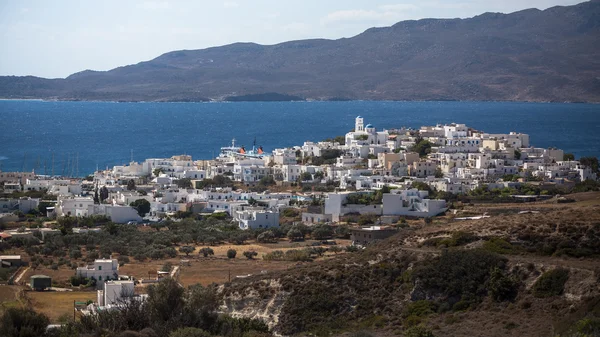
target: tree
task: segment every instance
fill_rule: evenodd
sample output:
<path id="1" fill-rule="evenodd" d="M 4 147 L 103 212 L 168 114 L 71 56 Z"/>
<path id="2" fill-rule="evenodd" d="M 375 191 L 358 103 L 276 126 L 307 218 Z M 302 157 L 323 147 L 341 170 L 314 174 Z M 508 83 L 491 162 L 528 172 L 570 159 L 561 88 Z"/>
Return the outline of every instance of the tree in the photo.
<path id="1" fill-rule="evenodd" d="M 305 239 L 303 234 L 299 229 L 294 227 L 295 228 L 292 228 L 288 231 L 287 236 L 290 241 L 297 241 Z"/>
<path id="2" fill-rule="evenodd" d="M 236 257 L 237 251 L 234 249 L 229 249 L 227 252 L 227 257 L 230 259 L 234 259 Z"/>
<path id="3" fill-rule="evenodd" d="M 164 173 L 164 169 L 162 168 L 155 168 L 153 171 L 154 176 L 158 177 L 161 173 Z"/>
<path id="4" fill-rule="evenodd" d="M 563 161 L 574 161 L 575 159 L 574 154 L 570 153 L 564 153 L 563 157 Z"/>
<path id="5" fill-rule="evenodd" d="M 94 204 L 99 204 L 100 202 L 100 200 L 98 188 L 97 184 L 96 183 L 96 188 L 95 186 L 93 201 L 94 199 Z"/>
<path id="6" fill-rule="evenodd" d="M 177 185 L 178 187 L 183 189 L 192 188 L 192 183 L 190 178 L 184 178 L 177 180 Z"/>
<path id="7" fill-rule="evenodd" d="M 300 182 L 304 181 L 308 181 L 312 180 L 312 175 L 308 172 L 303 172 L 298 179 Z"/>
<path id="8" fill-rule="evenodd" d="M 209 247 L 205 247 L 205 248 L 200 249 L 199 253 L 203 255 L 204 257 L 208 257 L 210 255 L 214 255 L 214 253 L 213 249 Z"/>
<path id="9" fill-rule="evenodd" d="M 593 172 L 598 173 L 599 171 L 599 162 L 597 157 L 581 157 L 579 160 L 580 164 L 584 166 L 589 167 L 591 168 Z"/>
<path id="10" fill-rule="evenodd" d="M 127 183 L 127 190 L 131 191 L 136 189 L 136 185 L 134 180 L 132 179 L 130 179 Z"/>
<path id="11" fill-rule="evenodd" d="M 420 157 L 426 157 L 431 151 L 432 143 L 425 139 L 421 138 L 417 139 L 415 144 L 411 149 L 412 152 L 418 152 Z"/>
<path id="12" fill-rule="evenodd" d="M 436 168 L 435 174 L 435 178 L 443 178 L 444 176 L 444 175 L 440 167 Z"/>
<path id="13" fill-rule="evenodd" d="M 515 149 L 514 152 L 514 157 L 516 160 L 520 160 L 521 158 L 521 152 L 519 150 Z"/>
<path id="14" fill-rule="evenodd" d="M 29 308 L 23 308 L 9 307 L 2 315 L 0 318 L 0 335 L 7 337 L 31 337 L 44 336 L 46 333 L 46 329 L 50 322 L 47 316 L 40 314 Z"/>
<path id="15" fill-rule="evenodd" d="M 243 254 L 246 258 L 250 260 L 257 256 L 258 254 L 257 252 L 253 251 L 244 251 Z"/>
<path id="16" fill-rule="evenodd" d="M 275 236 L 273 232 L 269 230 L 262 233 L 257 236 L 257 241 L 260 243 L 269 243 L 275 241 Z"/>
<path id="17" fill-rule="evenodd" d="M 131 203 L 130 202 L 130 206 L 136 209 L 138 213 L 141 217 L 143 217 L 149 212 L 151 207 L 150 202 L 144 199 L 138 199 Z"/>
<path id="18" fill-rule="evenodd" d="M 314 239 L 318 240 L 322 240 L 331 238 L 333 234 L 333 229 L 331 226 L 327 225 L 320 225 L 316 227 L 312 231 L 311 235 Z"/>
<path id="19" fill-rule="evenodd" d="M 106 186 L 104 186 L 100 189 L 99 198 L 100 196 L 100 201 L 101 203 L 105 201 L 109 196 L 109 192 Z"/>
<path id="20" fill-rule="evenodd" d="M 192 246 L 183 246 L 179 248 L 179 251 L 186 254 L 186 256 L 189 256 L 189 254 L 194 252 L 195 248 Z"/>

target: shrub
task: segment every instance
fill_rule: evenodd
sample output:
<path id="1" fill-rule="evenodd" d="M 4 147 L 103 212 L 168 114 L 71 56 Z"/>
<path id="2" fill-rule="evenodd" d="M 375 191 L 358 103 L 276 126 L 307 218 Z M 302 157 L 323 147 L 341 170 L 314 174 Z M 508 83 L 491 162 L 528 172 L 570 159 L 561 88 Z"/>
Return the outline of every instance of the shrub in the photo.
<path id="1" fill-rule="evenodd" d="M 561 295 L 564 290 L 564 286 L 569 276 L 569 270 L 561 268 L 556 268 L 543 274 L 536 281 L 533 286 L 533 296 L 542 298 Z"/>
<path id="2" fill-rule="evenodd" d="M 234 259 L 236 257 L 237 251 L 234 249 L 229 249 L 227 252 L 227 257 L 230 259 Z"/>
<path id="3" fill-rule="evenodd" d="M 205 247 L 205 248 L 200 249 L 199 254 L 201 254 L 205 257 L 208 257 L 210 255 L 214 255 L 214 253 L 213 249 L 209 247 Z"/>
<path id="4" fill-rule="evenodd" d="M 490 295 L 493 299 L 499 302 L 509 300 L 513 300 L 517 296 L 520 283 L 517 278 L 505 275 L 503 271 L 496 266 L 492 272 L 489 280 L 488 287 Z"/>
<path id="5" fill-rule="evenodd" d="M 243 254 L 247 259 L 254 259 L 258 254 L 257 252 L 253 251 L 244 251 Z"/>
<path id="6" fill-rule="evenodd" d="M 404 333 L 404 337 L 435 337 L 431 331 L 426 328 L 422 326 L 415 326 L 408 328 Z"/>
<path id="7" fill-rule="evenodd" d="M 494 237 L 483 243 L 483 249 L 489 252 L 500 254 L 513 254 L 518 252 L 513 245 L 505 240 L 506 239 Z"/>
<path id="8" fill-rule="evenodd" d="M 187 327 L 183 328 L 180 328 L 174 331 L 169 334 L 169 337 L 209 337 L 212 335 L 211 334 L 201 329 L 193 327 Z"/>
<path id="9" fill-rule="evenodd" d="M 7 337 L 41 336 L 45 336 L 46 329 L 50 322 L 47 316 L 37 313 L 31 309 L 27 308 L 17 308 L 13 307 L 7 309 L 0 318 L 0 335 Z"/>
<path id="10" fill-rule="evenodd" d="M 297 217 L 299 214 L 298 210 L 291 208 L 287 208 L 282 211 L 282 216 L 290 218 Z"/>
<path id="11" fill-rule="evenodd" d="M 448 299 L 449 303 L 455 310 L 459 308 L 453 303 L 459 299 L 466 302 L 467 309 L 470 304 L 478 301 L 487 294 L 486 285 L 492 270 L 497 267 L 503 269 L 506 259 L 498 255 L 480 250 L 460 250 L 458 251 L 450 251 L 442 255 L 438 258 L 424 262 L 414 270 L 412 275 L 413 281 L 419 280 L 422 287 L 426 294 L 438 294 Z"/>
<path id="12" fill-rule="evenodd" d="M 257 241 L 260 243 L 267 243 L 274 242 L 275 240 L 275 236 L 273 232 L 269 230 L 262 233 L 257 236 Z"/>
<path id="13" fill-rule="evenodd" d="M 435 305 L 433 302 L 425 300 L 420 300 L 408 304 L 404 310 L 403 315 L 405 317 L 414 316 L 421 317 L 425 317 L 435 312 Z"/>
<path id="14" fill-rule="evenodd" d="M 461 246 L 472 242 L 478 240 L 478 238 L 475 234 L 459 231 L 452 233 L 452 237 L 444 239 L 440 241 L 439 241 L 438 245 L 442 245 L 444 244 L 449 247 L 452 247 Z"/>

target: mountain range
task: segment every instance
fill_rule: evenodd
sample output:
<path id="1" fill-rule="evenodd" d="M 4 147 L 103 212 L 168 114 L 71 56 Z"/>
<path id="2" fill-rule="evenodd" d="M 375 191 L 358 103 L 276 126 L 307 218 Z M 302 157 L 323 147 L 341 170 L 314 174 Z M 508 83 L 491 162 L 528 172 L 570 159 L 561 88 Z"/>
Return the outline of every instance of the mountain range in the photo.
<path id="1" fill-rule="evenodd" d="M 198 50 L 183 50 L 166 53 L 152 60 L 105 71 L 87 70 L 73 74 L 64 79 L 48 79 L 31 76 L 0 76 L 0 98 L 34 98 L 63 100 L 138 101 L 277 100 L 442 100 L 600 102 L 600 0 L 593 0 L 572 6 L 557 6 L 545 10 L 529 9 L 508 14 L 488 13 L 466 19 L 429 19 L 402 21 L 390 27 L 371 28 L 356 36 L 334 40 L 316 39 L 293 41 L 272 45 L 240 43 Z"/>

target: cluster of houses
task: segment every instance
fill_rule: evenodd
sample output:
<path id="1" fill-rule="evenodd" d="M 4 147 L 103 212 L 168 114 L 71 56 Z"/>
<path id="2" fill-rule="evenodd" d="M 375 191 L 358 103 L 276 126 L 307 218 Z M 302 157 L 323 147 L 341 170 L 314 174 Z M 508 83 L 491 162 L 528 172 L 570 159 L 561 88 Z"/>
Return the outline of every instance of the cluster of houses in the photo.
<path id="1" fill-rule="evenodd" d="M 103 215 L 118 223 L 138 223 L 151 219 L 157 219 L 180 212 L 206 213 L 225 212 L 244 229 L 279 226 L 279 212 L 299 201 L 309 200 L 316 195 L 325 200 L 322 208 L 302 214 L 302 220 L 307 223 L 337 222 L 346 214 L 375 214 L 388 221 L 402 216 L 431 217 L 446 211 L 445 201 L 429 199 L 428 192 L 411 189 L 413 182 L 423 182 L 433 189 L 455 194 L 466 193 L 483 185 L 493 188 L 513 186 L 519 182 L 501 180 L 504 176 L 534 177 L 557 185 L 597 178 L 592 170 L 576 161 L 565 161 L 563 150 L 531 147 L 529 136 L 521 133 L 493 134 L 478 131 L 461 124 L 425 126 L 417 130 L 406 129 L 378 130 L 359 116 L 355 120 L 355 129 L 344 136 L 344 143 L 330 141 L 306 142 L 301 146 L 274 149 L 271 153 L 264 153 L 262 148 L 249 150 L 233 145 L 221 149 L 220 155 L 212 160 L 193 161 L 190 155 L 180 155 L 169 158 L 154 158 L 95 172 L 91 180 L 65 179 L 37 176 L 32 173 L 0 173 L 0 181 L 5 189 L 44 190 L 57 197 L 54 207 L 47 208 L 52 216 L 80 216 Z M 222 175 L 247 186 L 255 186 L 268 178 L 284 187 L 300 182 L 307 186 L 318 186 L 327 183 L 337 186 L 335 192 L 257 192 L 207 185 L 206 180 Z M 348 196 L 357 193 L 370 193 L 385 187 L 390 188 L 390 193 L 385 193 L 379 205 L 353 204 L 348 202 Z M 25 212 L 36 207 L 39 199 L 0 199 L 0 213 L 10 214 L 15 208 Z M 143 219 L 130 204 L 142 198 L 150 204 L 150 211 Z M 99 187 L 108 192 L 101 204 L 93 197 Z M 429 148 L 424 154 L 410 151 L 426 140 Z M 183 179 L 189 180 L 189 184 L 184 187 L 177 183 Z M 135 189 L 128 186 L 133 182 Z"/>

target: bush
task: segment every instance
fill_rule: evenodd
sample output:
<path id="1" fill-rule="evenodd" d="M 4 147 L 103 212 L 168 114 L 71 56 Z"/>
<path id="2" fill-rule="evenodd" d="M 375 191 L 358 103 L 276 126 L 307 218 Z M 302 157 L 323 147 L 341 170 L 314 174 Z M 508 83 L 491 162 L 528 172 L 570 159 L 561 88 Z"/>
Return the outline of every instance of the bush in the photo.
<path id="1" fill-rule="evenodd" d="M 227 252 L 227 257 L 230 259 L 234 259 L 236 257 L 237 251 L 234 249 L 229 249 Z"/>
<path id="2" fill-rule="evenodd" d="M 445 238 L 438 242 L 438 245 L 445 245 L 448 247 L 452 247 L 461 246 L 475 241 L 479 239 L 476 235 L 466 232 L 458 231 L 454 232 L 450 238 Z"/>
<path id="3" fill-rule="evenodd" d="M 433 302 L 425 300 L 420 300 L 408 304 L 405 308 L 403 312 L 403 317 L 415 316 L 420 317 L 425 317 L 435 312 L 436 308 L 435 304 Z"/>
<path id="4" fill-rule="evenodd" d="M 27 308 L 13 308 L 7 308 L 0 318 L 0 335 L 6 337 L 44 336 L 46 332 L 46 329 L 50 322 L 47 316 L 37 313 L 31 309 Z"/>
<path id="5" fill-rule="evenodd" d="M 414 269 L 412 277 L 414 283 L 418 280 L 426 297 L 428 293 L 437 297 L 446 298 L 450 305 L 456 310 L 465 306 L 468 308 L 471 304 L 479 301 L 488 293 L 486 285 L 491 273 L 494 268 L 504 269 L 506 259 L 498 255 L 480 250 L 459 250 L 457 251 L 450 251 L 437 258 L 431 260 L 425 261 Z M 464 301 L 465 303 L 458 306 L 454 305 L 458 301 Z"/>
<path id="6" fill-rule="evenodd" d="M 260 243 L 268 243 L 276 241 L 274 233 L 271 231 L 269 230 L 262 233 L 257 236 L 257 241 Z"/>
<path id="7" fill-rule="evenodd" d="M 500 302 L 509 300 L 510 301 L 514 300 L 517 295 L 520 284 L 519 280 L 515 277 L 505 275 L 503 271 L 496 267 L 492 272 L 489 281 L 488 289 L 491 297 L 496 301 Z"/>
<path id="8" fill-rule="evenodd" d="M 422 326 L 415 326 L 408 328 L 404 333 L 404 337 L 435 337 L 431 331 L 426 328 Z"/>
<path id="9" fill-rule="evenodd" d="M 257 252 L 253 251 L 244 251 L 243 254 L 247 259 L 254 259 L 258 254 Z"/>
<path id="10" fill-rule="evenodd" d="M 536 281 L 533 286 L 533 296 L 541 298 L 561 295 L 564 291 L 564 286 L 569 276 L 569 270 L 561 268 L 556 268 L 543 274 Z"/>
<path id="11" fill-rule="evenodd" d="M 187 327 L 183 328 L 180 328 L 174 331 L 169 334 L 169 337 L 209 337 L 212 335 L 211 334 L 201 329 L 193 327 Z"/>
<path id="12" fill-rule="evenodd" d="M 293 208 L 287 208 L 282 211 L 282 215 L 285 217 L 291 218 L 295 218 L 295 217 L 299 216 L 299 211 Z"/>
<path id="13" fill-rule="evenodd" d="M 513 254 L 517 253 L 517 249 L 513 245 L 502 238 L 493 237 L 483 243 L 483 249 L 489 252 L 500 254 Z"/>
<path id="14" fill-rule="evenodd" d="M 200 249 L 199 254 L 201 254 L 205 257 L 208 257 L 210 255 L 214 255 L 214 253 L 213 249 L 209 247 L 205 247 L 205 248 Z"/>

